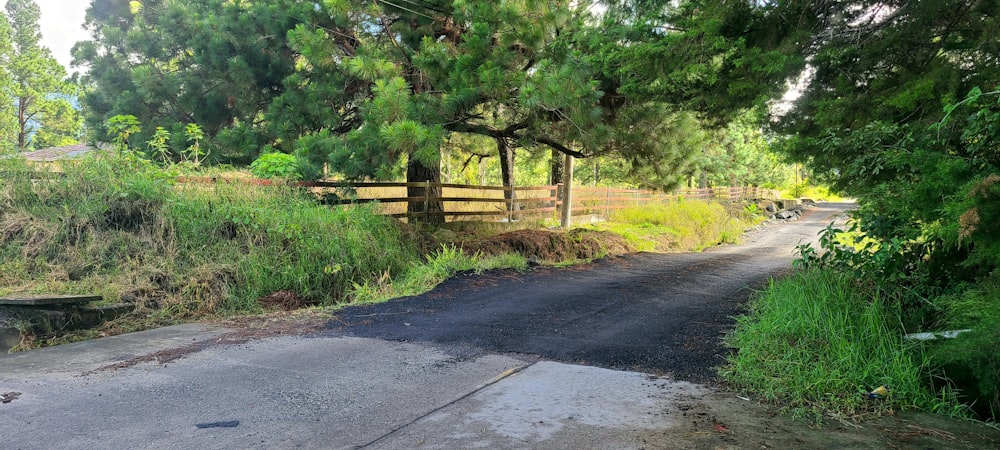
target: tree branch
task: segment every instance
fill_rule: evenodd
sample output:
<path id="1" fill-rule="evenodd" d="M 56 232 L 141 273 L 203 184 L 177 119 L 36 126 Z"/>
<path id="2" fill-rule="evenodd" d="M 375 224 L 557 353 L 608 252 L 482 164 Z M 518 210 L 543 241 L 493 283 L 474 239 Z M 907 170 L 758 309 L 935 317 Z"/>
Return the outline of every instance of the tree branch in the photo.
<path id="1" fill-rule="evenodd" d="M 543 137 L 529 137 L 529 139 L 537 143 L 547 145 L 552 148 L 562 153 L 572 156 L 576 158 L 586 158 L 586 155 L 578 151 L 573 150 L 547 137 L 541 136 Z"/>

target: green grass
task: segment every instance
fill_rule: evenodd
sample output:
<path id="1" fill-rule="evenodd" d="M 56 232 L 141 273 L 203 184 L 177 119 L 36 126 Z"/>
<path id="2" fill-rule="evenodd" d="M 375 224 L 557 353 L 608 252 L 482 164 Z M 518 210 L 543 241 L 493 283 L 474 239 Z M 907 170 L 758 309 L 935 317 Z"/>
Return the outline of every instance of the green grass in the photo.
<path id="1" fill-rule="evenodd" d="M 31 173 L 39 169 L 13 158 L 0 161 L 0 257 L 0 293 L 102 294 L 108 303 L 131 302 L 138 308 L 137 319 L 153 318 L 162 323 L 214 314 L 261 312 L 258 298 L 280 290 L 292 290 L 310 304 L 331 304 L 346 301 L 352 285 L 387 274 L 394 276 L 407 270 L 420 257 L 396 222 L 366 207 L 332 209 L 315 204 L 306 193 L 289 186 L 250 186 L 238 184 L 176 184 L 173 172 L 134 158 L 85 159 L 65 166 L 63 175 L 33 181 Z"/>
<path id="2" fill-rule="evenodd" d="M 828 186 L 814 185 L 807 180 L 797 185 L 793 185 L 780 191 L 781 198 L 791 199 L 802 198 L 806 198 L 818 201 L 838 202 L 846 200 L 837 193 L 831 191 Z"/>
<path id="3" fill-rule="evenodd" d="M 980 419 L 995 421 L 1000 420 L 1000 359 L 996 354 L 1000 344 L 1000 273 L 996 272 L 977 285 L 960 292 L 944 296 L 935 300 L 936 305 L 943 309 L 943 318 L 937 330 L 972 330 L 952 339 L 935 340 L 929 343 L 931 356 L 939 385 L 945 383 L 956 388 L 962 401 L 970 404 L 973 411 Z"/>
<path id="4" fill-rule="evenodd" d="M 350 293 L 354 303 L 376 303 L 394 298 L 418 295 L 429 291 L 443 281 L 457 273 L 467 271 L 480 272 L 491 269 L 508 268 L 523 270 L 527 267 L 527 261 L 523 256 L 514 254 L 484 257 L 479 254 L 468 257 L 452 246 L 442 246 L 439 251 L 429 256 L 426 261 L 414 262 L 399 277 L 393 277 L 387 273 L 377 278 L 354 283 Z"/>
<path id="5" fill-rule="evenodd" d="M 720 373 L 724 379 L 767 400 L 781 403 L 789 407 L 798 415 L 818 420 L 826 416 L 849 418 L 904 409 L 963 410 L 946 390 L 939 398 L 929 388 L 929 361 L 917 345 L 904 340 L 898 312 L 892 305 L 897 304 L 876 288 L 859 288 L 850 278 L 828 271 L 811 270 L 798 272 L 786 279 L 775 281 L 751 303 L 747 314 L 738 318 L 736 328 L 726 339 L 727 344 L 737 349 Z M 864 394 L 882 385 L 888 386 L 891 392 L 887 398 L 871 399 Z"/>
<path id="6" fill-rule="evenodd" d="M 595 225 L 595 228 L 609 231 L 621 235 L 635 248 L 640 251 L 698 251 L 722 243 L 736 243 L 745 229 L 763 220 L 762 216 L 744 212 L 730 212 L 720 203 L 680 200 L 666 205 L 648 205 L 625 208 L 613 214 L 608 222 Z"/>

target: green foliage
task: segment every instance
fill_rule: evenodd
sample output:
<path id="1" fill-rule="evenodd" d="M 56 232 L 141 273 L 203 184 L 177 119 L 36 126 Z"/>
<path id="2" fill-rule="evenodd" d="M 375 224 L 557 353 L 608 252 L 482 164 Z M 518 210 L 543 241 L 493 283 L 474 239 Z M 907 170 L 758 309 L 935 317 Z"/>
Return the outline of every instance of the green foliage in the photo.
<path id="1" fill-rule="evenodd" d="M 198 123 L 205 132 L 198 148 L 219 161 L 249 163 L 266 144 L 275 144 L 275 137 L 265 129 L 268 124 L 260 119 L 273 99 L 286 89 L 285 78 L 294 72 L 297 54 L 289 48 L 286 35 L 296 24 L 304 22 L 327 24 L 312 3 L 287 0 L 264 2 L 235 2 L 227 0 L 143 0 L 140 8 L 132 8 L 127 1 L 97 1 L 88 8 L 86 25 L 94 40 L 80 42 L 74 48 L 74 59 L 90 68 L 87 77 L 92 87 L 83 97 L 89 127 L 97 132 L 108 117 L 123 114 L 134 114 L 143 125 L 141 140 L 148 140 L 157 126 L 171 131 L 174 153 L 180 155 L 186 148 L 185 124 Z M 299 113 L 289 110 L 289 117 Z"/>
<path id="2" fill-rule="evenodd" d="M 805 269 L 814 268 L 825 269 L 847 274 L 857 280 L 894 284 L 902 282 L 909 276 L 915 276 L 904 271 L 908 249 L 906 243 L 896 238 L 885 241 L 871 239 L 861 232 L 859 222 L 853 221 L 850 228 L 846 233 L 852 236 L 851 242 L 843 243 L 841 237 L 845 235 L 845 231 L 830 225 L 820 234 L 820 250 L 813 248 L 811 244 L 804 244 L 796 247 L 800 258 L 794 261 L 795 265 Z"/>
<path id="3" fill-rule="evenodd" d="M 105 127 L 108 131 L 108 136 L 111 137 L 119 154 L 131 150 L 131 144 L 129 140 L 130 136 L 140 130 L 140 124 L 136 117 L 131 115 L 118 115 L 108 119 L 105 123 Z"/>
<path id="4" fill-rule="evenodd" d="M 945 330 L 971 330 L 952 339 L 945 339 L 931 342 L 930 355 L 944 382 L 956 387 L 959 393 L 959 399 L 971 405 L 972 410 L 985 420 L 1000 417 L 1000 361 L 995 352 L 1000 346 L 1000 293 L 1000 275 L 994 275 L 979 286 L 958 294 L 954 294 L 941 298 L 937 303 L 945 310 L 944 319 L 940 326 Z"/>
<path id="5" fill-rule="evenodd" d="M 1000 73 L 999 61 L 981 56 L 1000 52 L 994 31 L 1000 19 L 1000 9 L 995 1 L 977 0 L 956 5 L 946 1 L 927 1 L 901 7 L 881 15 L 869 15 L 883 3 L 866 1 L 829 7 L 836 13 L 823 15 L 825 35 L 810 52 L 815 70 L 803 94 L 789 114 L 784 117 L 781 130 L 795 134 L 786 147 L 797 159 L 812 163 L 819 173 L 836 174 L 836 189 L 858 198 L 862 231 L 870 237 L 902 249 L 902 261 L 892 269 L 924 275 L 916 298 L 935 291 L 948 292 L 980 279 L 1000 267 L 1000 236 L 994 226 L 992 181 L 1000 169 L 997 146 L 1000 141 L 1000 94 L 994 88 Z M 856 27 L 858 21 L 866 21 L 868 26 Z"/>
<path id="6" fill-rule="evenodd" d="M 955 405 L 954 398 L 934 396 L 927 386 L 928 362 L 920 348 L 903 340 L 903 331 L 899 326 L 901 312 L 891 294 L 876 288 L 860 290 L 850 275 L 828 270 L 811 269 L 797 272 L 787 279 L 772 282 L 768 289 L 751 301 L 747 314 L 738 318 L 736 328 L 726 339 L 727 344 L 738 349 L 720 372 L 723 378 L 770 401 L 779 401 L 794 409 L 797 414 L 809 416 L 818 421 L 827 415 L 837 418 L 851 418 L 867 414 L 919 408 L 945 410 Z M 891 393 L 885 398 L 871 399 L 865 394 L 884 384 Z"/>
<path id="7" fill-rule="evenodd" d="M 806 64 L 802 51 L 811 43 L 808 34 L 821 21 L 820 6 L 809 2 L 646 1 L 642 2 L 611 2 L 599 25 L 587 31 L 588 58 L 603 75 L 602 88 L 608 92 L 613 90 L 625 98 L 646 102 L 657 101 L 699 112 L 714 121 L 725 123 L 752 107 L 779 96 L 784 87 L 784 81 Z"/>
<path id="8" fill-rule="evenodd" d="M 148 314 L 166 321 L 215 313 L 258 312 L 258 299 L 276 291 L 291 290 L 309 304 L 329 304 L 344 301 L 353 283 L 363 283 L 375 274 L 400 274 L 417 256 L 392 219 L 378 215 L 368 207 L 329 209 L 321 206 L 295 188 L 286 186 L 200 185 L 175 184 L 171 173 L 136 157 L 100 157 L 67 162 L 63 176 L 32 180 L 35 169 L 17 158 L 0 159 L 0 170 L 9 175 L 0 182 L 0 253 L 0 291 L 67 293 L 100 293 L 110 302 L 135 302 L 140 316 Z"/>
<path id="9" fill-rule="evenodd" d="M 607 223 L 596 225 L 598 229 L 606 229 L 622 236 L 638 251 L 698 251 L 722 243 L 735 243 L 745 229 L 760 221 L 760 217 L 746 219 L 739 213 L 733 214 L 720 204 L 712 202 L 690 201 L 679 200 L 666 205 L 649 205 L 629 207 L 615 212 Z"/>
<path id="10" fill-rule="evenodd" d="M 81 124 L 77 113 L 67 98 L 75 93 L 75 85 L 66 80 L 66 71 L 55 59 L 47 48 L 40 45 L 41 35 L 39 27 L 40 9 L 33 0 L 10 0 L 6 2 L 5 14 L 0 14 L 0 153 L 12 142 L 18 151 L 26 151 L 30 146 L 39 147 L 69 144 L 75 143 L 80 134 Z"/>
<path id="11" fill-rule="evenodd" d="M 167 130 L 162 127 L 157 127 L 149 141 L 147 142 L 147 146 L 151 153 L 160 159 L 160 160 L 166 166 L 171 160 L 171 154 L 169 146 L 170 134 Z"/>
<path id="12" fill-rule="evenodd" d="M 272 152 L 263 154 L 253 162 L 250 166 L 251 173 L 258 178 L 294 180 L 300 178 L 299 166 L 296 158 L 292 155 L 276 152 Z"/>
<path id="13" fill-rule="evenodd" d="M 199 125 L 192 123 L 185 124 L 184 132 L 186 140 L 189 144 L 189 145 L 183 155 L 186 161 L 190 161 L 197 165 L 201 164 L 201 160 L 206 154 L 201 147 L 201 140 L 204 139 L 204 133 Z"/>

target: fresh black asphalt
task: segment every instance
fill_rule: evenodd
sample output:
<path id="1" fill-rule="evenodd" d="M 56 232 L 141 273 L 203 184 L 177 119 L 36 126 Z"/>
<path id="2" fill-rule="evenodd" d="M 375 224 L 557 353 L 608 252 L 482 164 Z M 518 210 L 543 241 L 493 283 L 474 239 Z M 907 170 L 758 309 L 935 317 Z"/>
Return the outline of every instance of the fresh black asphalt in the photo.
<path id="1" fill-rule="evenodd" d="M 514 271 L 496 271 L 480 274 L 464 274 L 453 277 L 428 293 L 377 304 L 345 308 L 329 325 L 324 335 L 347 335 L 410 342 L 430 343 L 448 348 L 454 354 L 514 353 L 562 362 L 652 373 L 692 382 L 714 381 L 717 367 L 723 363 L 729 350 L 721 342 L 752 294 L 770 279 L 790 271 L 796 244 L 815 240 L 817 233 L 851 206 L 846 204 L 822 204 L 807 211 L 800 220 L 786 223 L 773 223 L 750 235 L 746 244 L 720 247 L 699 253 L 673 254 L 641 253 L 568 268 L 541 267 L 522 273 Z"/>

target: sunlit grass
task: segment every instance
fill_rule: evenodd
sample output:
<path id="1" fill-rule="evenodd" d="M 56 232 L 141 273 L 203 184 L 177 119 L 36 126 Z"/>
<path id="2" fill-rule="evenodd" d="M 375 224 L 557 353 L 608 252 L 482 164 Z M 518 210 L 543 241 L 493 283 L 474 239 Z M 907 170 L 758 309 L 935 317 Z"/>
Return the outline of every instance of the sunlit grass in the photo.
<path id="1" fill-rule="evenodd" d="M 905 409 L 941 409 L 955 405 L 953 396 L 935 397 L 928 387 L 927 370 L 929 362 L 918 345 L 904 340 L 896 304 L 878 289 L 860 290 L 847 277 L 831 272 L 813 270 L 800 272 L 784 280 L 775 281 L 749 305 L 747 314 L 738 318 L 736 328 L 726 339 L 727 344 L 738 349 L 720 373 L 724 379 L 766 400 L 778 402 L 791 408 L 798 415 L 820 420 L 824 417 L 850 418 Z M 883 385 L 888 387 L 890 394 L 884 398 L 873 399 L 865 394 Z"/>
<path id="2" fill-rule="evenodd" d="M 699 251 L 715 245 L 727 243 L 736 243 L 747 228 L 762 221 L 763 216 L 746 213 L 732 214 L 721 204 L 713 202 L 679 200 L 667 204 L 638 206 L 626 208 L 613 213 L 608 222 L 593 225 L 593 227 L 613 232 L 622 236 L 635 248 L 640 251 L 658 252 L 679 251 Z"/>
<path id="3" fill-rule="evenodd" d="M 277 291 L 292 290 L 308 304 L 330 304 L 345 301 L 352 284 L 387 273 L 396 276 L 420 257 L 395 220 L 378 214 L 370 207 L 330 208 L 317 204 L 308 193 L 292 186 L 247 186 L 239 184 L 176 185 L 172 172 L 134 158 L 87 159 L 64 165 L 61 177 L 37 175 L 37 169 L 13 158 L 0 161 L 0 235 L 0 293 L 101 294 L 107 303 L 128 302 L 136 305 L 136 318 L 158 317 L 163 322 L 216 314 L 230 314 L 262 311 L 257 299 Z"/>
<path id="4" fill-rule="evenodd" d="M 429 291 L 448 278 L 458 273 L 467 271 L 480 272 L 491 269 L 504 268 L 523 270 L 528 266 L 526 260 L 522 255 L 510 254 L 485 257 L 479 254 L 467 256 L 453 246 L 442 246 L 440 250 L 428 257 L 426 261 L 412 263 L 400 276 L 394 277 L 386 273 L 377 278 L 354 283 L 350 291 L 351 303 L 376 303 L 394 298 L 418 295 Z"/>

